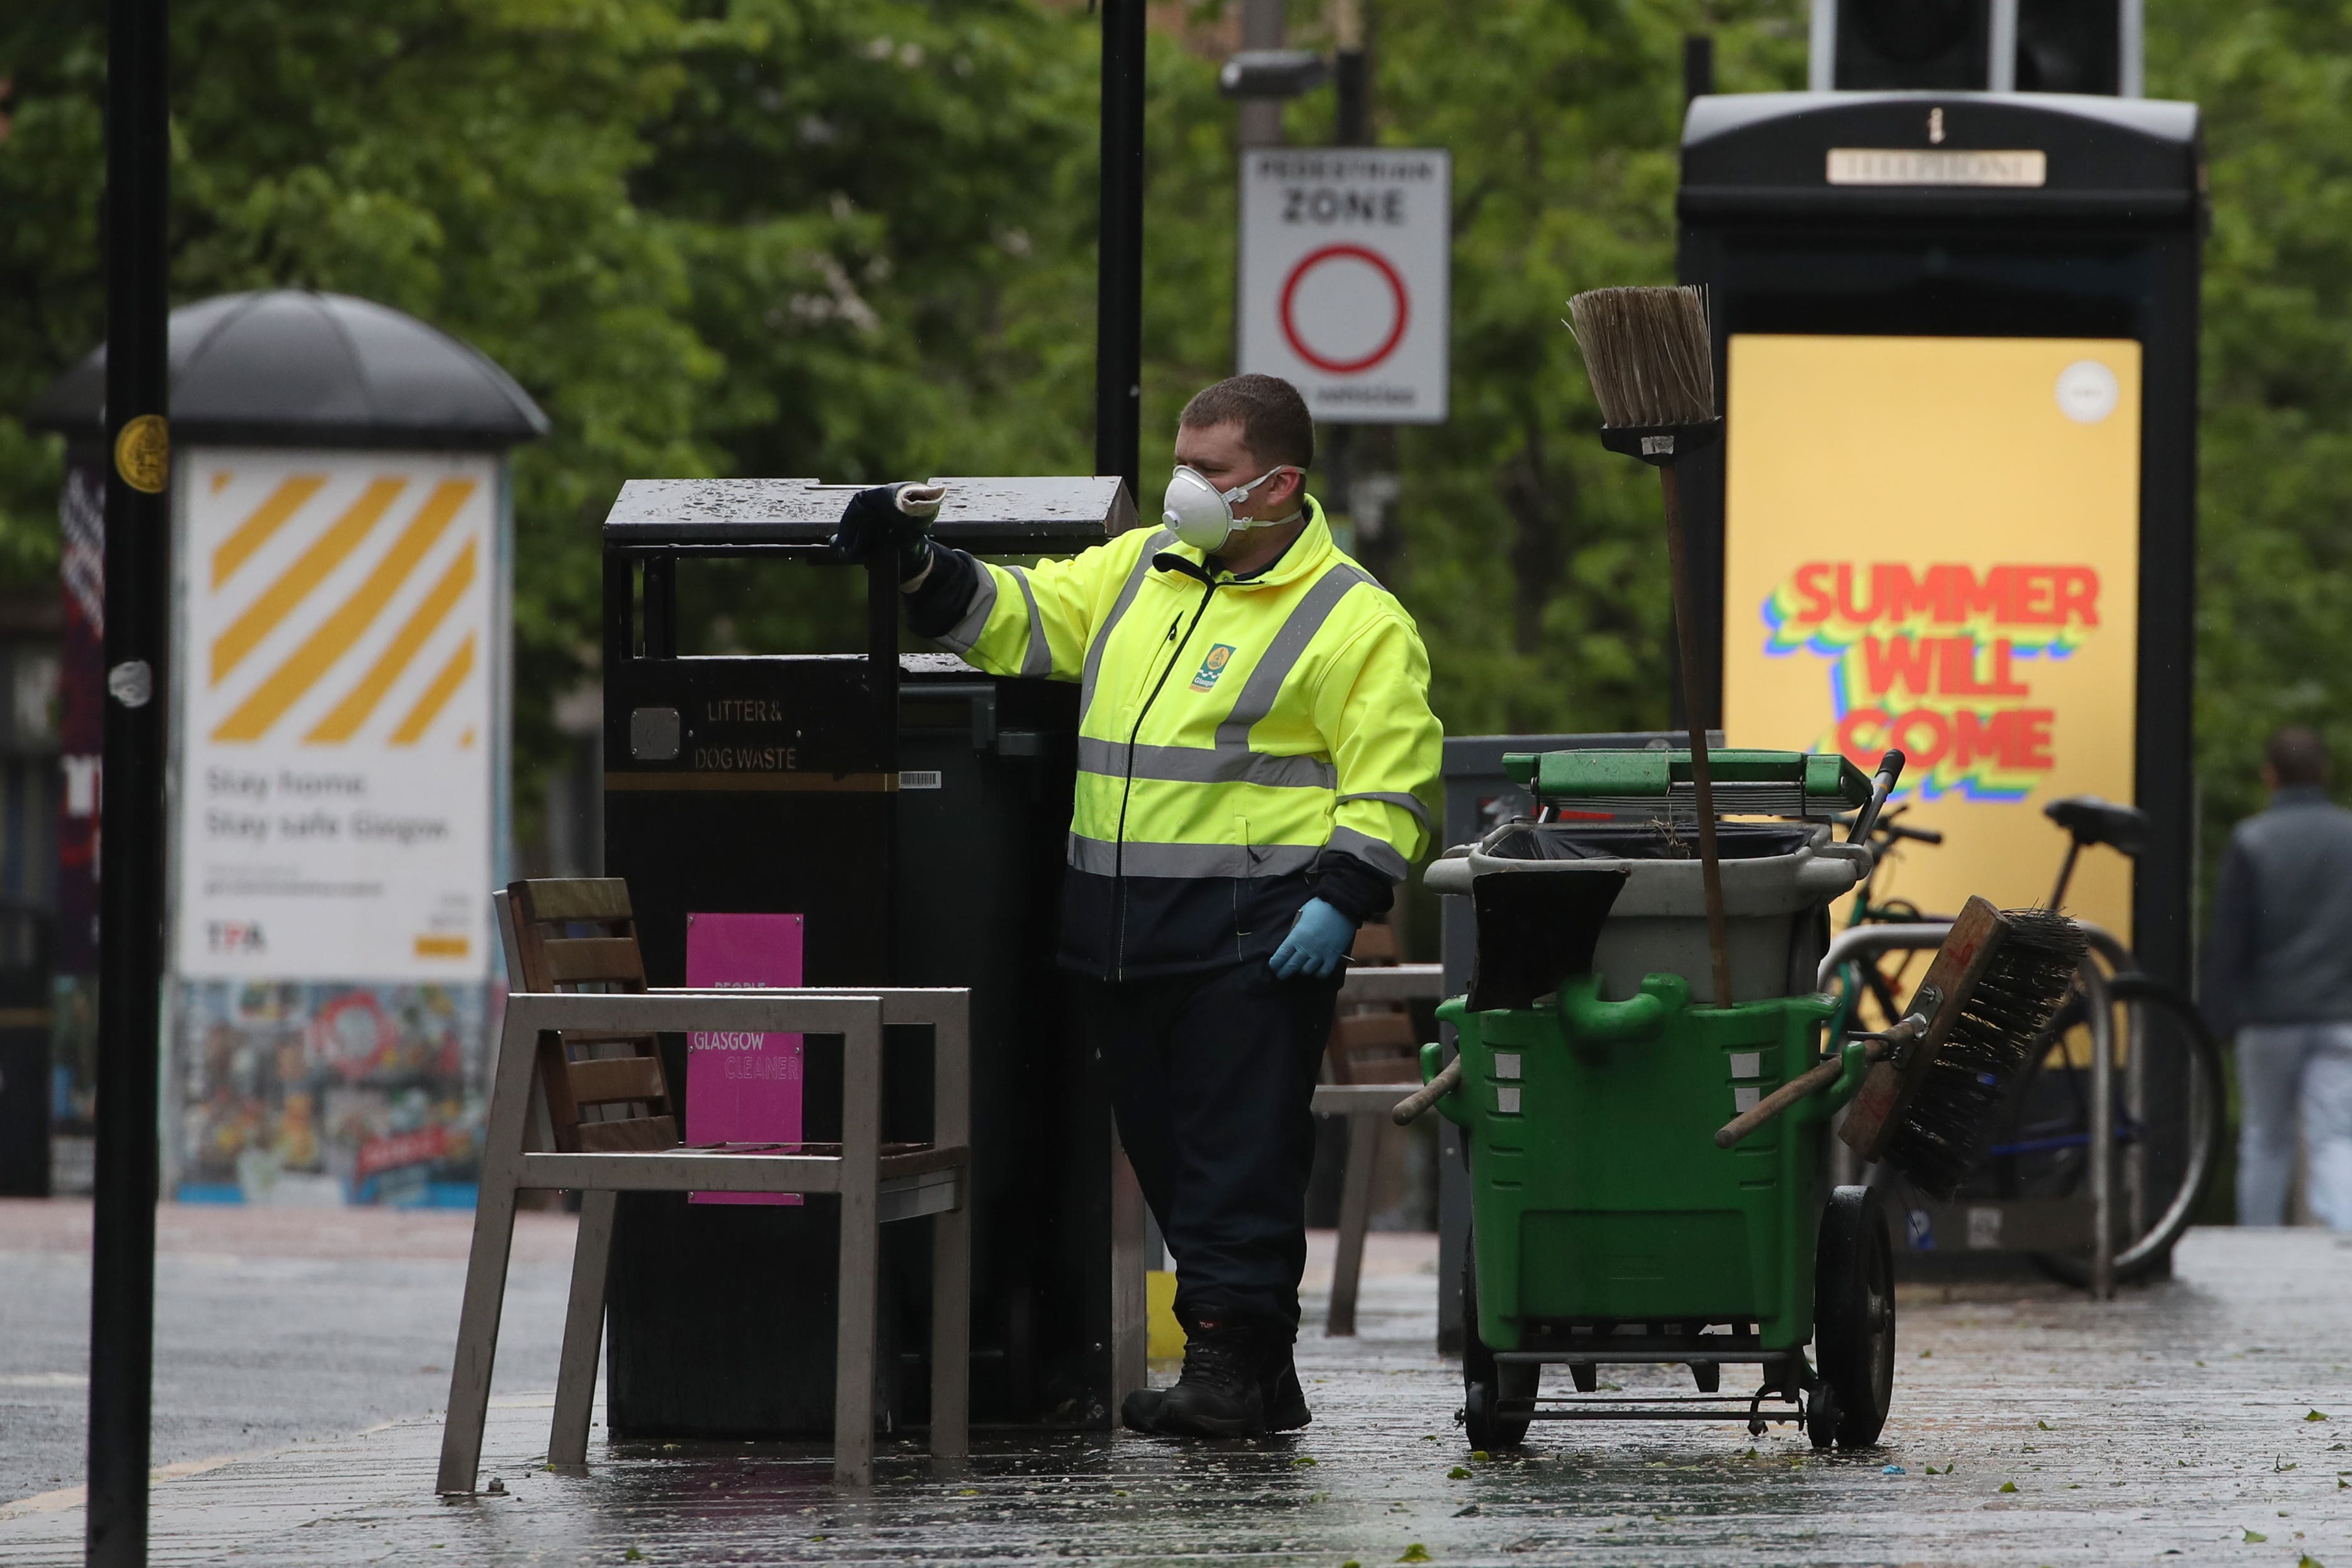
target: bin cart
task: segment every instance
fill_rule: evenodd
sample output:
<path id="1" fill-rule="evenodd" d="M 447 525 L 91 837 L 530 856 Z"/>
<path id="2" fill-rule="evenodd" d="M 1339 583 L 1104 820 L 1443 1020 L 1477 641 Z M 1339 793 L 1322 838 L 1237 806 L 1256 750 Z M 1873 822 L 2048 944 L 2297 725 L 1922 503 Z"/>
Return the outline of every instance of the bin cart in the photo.
<path id="1" fill-rule="evenodd" d="M 1716 1146 L 1717 1129 L 1820 1062 L 1832 1001 L 1813 989 L 1829 936 L 1828 903 L 1867 872 L 1870 847 L 1838 841 L 1832 815 L 1871 804 L 1873 782 L 1843 757 L 1735 750 L 1713 754 L 1735 1005 L 1715 1005 L 1686 752 L 1582 752 L 1508 756 L 1506 769 L 1536 800 L 1537 816 L 1506 823 L 1432 866 L 1429 885 L 1475 904 L 1479 944 L 1471 991 L 1439 1009 L 1459 1036 L 1460 1079 L 1434 1106 L 1463 1130 L 1472 1189 L 1472 1242 L 1465 1272 L 1465 1423 L 1474 1448 L 1518 1444 L 1535 1419 L 1738 1419 L 1799 1423 L 1817 1447 L 1874 1442 L 1889 1405 L 1895 1328 L 1888 1234 L 1869 1189 L 1842 1186 L 1822 1202 L 1820 1178 L 1830 1117 L 1859 1087 L 1867 1066 L 1863 1041 L 1843 1043 L 1844 1071 L 1730 1150 Z M 1696 1386 L 1688 1395 L 1594 1397 L 1605 1365 L 1685 1363 Z M 1543 1365 L 1565 1364 L 1581 1398 L 1543 1396 Z M 1752 1393 L 1723 1392 L 1721 1367 L 1754 1363 L 1761 1375 Z M 1440 1076 L 1439 1046 L 1423 1047 L 1423 1079 Z"/>
<path id="2" fill-rule="evenodd" d="M 1505 756 L 1562 750 L 1665 750 L 1688 743 L 1687 731 L 1450 735 L 1444 742 L 1442 845 L 1467 845 L 1506 822 L 1533 812 L 1532 798 L 1503 771 Z M 1437 1129 L 1439 1270 L 1436 1351 L 1443 1356 L 1459 1357 L 1465 1342 L 1461 1287 L 1470 1222 L 1467 1171 L 1461 1159 L 1460 1131 L 1448 1122 Z M 1444 900 L 1440 926 L 1444 995 L 1463 994 L 1468 988 L 1475 950 L 1475 921 L 1468 898 Z M 1707 737 L 1714 751 L 1723 749 L 1720 731 Z"/>

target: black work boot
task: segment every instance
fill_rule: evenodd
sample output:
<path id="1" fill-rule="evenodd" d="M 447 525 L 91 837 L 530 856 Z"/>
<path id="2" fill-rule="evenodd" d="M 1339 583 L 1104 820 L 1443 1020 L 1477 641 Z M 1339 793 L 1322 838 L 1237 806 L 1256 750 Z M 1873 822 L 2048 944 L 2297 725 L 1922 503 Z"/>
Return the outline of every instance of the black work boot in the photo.
<path id="1" fill-rule="evenodd" d="M 1312 1421 L 1297 1373 L 1290 1342 L 1270 1337 L 1260 1379 L 1261 1399 L 1266 1433 L 1280 1433 L 1304 1428 Z M 1146 1388 L 1129 1392 L 1121 1405 L 1121 1420 L 1126 1428 L 1142 1434 L 1156 1434 L 1168 1390 Z"/>
<path id="2" fill-rule="evenodd" d="M 1122 1399 L 1121 1418 L 1124 1426 L 1138 1433 L 1154 1434 L 1160 1430 L 1158 1424 L 1168 1390 L 1147 1387 L 1131 1391 Z"/>
<path id="3" fill-rule="evenodd" d="M 1307 1427 L 1312 1420 L 1295 1366 L 1292 1342 L 1286 1338 L 1270 1337 L 1265 1359 L 1262 1364 L 1261 1389 L 1265 1431 L 1273 1434 Z"/>
<path id="4" fill-rule="evenodd" d="M 1265 1403 L 1261 1382 L 1265 1353 L 1265 1336 L 1251 1327 L 1205 1321 L 1190 1324 L 1181 1380 L 1161 1396 L 1156 1430 L 1164 1434 L 1220 1438 L 1255 1436 L 1265 1430 Z"/>

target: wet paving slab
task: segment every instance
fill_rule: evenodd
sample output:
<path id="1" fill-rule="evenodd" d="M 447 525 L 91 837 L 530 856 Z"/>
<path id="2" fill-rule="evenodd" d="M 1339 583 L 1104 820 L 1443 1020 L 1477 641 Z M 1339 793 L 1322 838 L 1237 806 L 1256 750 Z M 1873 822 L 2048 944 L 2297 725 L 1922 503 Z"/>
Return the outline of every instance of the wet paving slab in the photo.
<path id="1" fill-rule="evenodd" d="M 819 1446 L 594 1445 L 585 1476 L 545 1470 L 546 1394 L 508 1395 L 492 1413 L 483 1470 L 505 1491 L 455 1503 L 431 1497 L 438 1421 L 409 1419 L 160 1482 L 153 1500 L 156 1563 L 2352 1563 L 2352 1241 L 2312 1231 L 2203 1231 L 2182 1245 L 2177 1278 L 2100 1305 L 2051 1286 L 1905 1291 L 1895 1412 L 1878 1448 L 1820 1456 L 1787 1426 L 1753 1439 L 1739 1424 L 1540 1424 L 1521 1453 L 1473 1457 L 1458 1434 L 1459 1369 L 1433 1356 L 1433 1276 L 1396 1268 L 1367 1280 L 1360 1339 L 1302 1338 L 1300 1364 L 1317 1420 L 1305 1433 L 1252 1443 L 1194 1445 L 1121 1435 L 981 1435 L 975 1458 L 954 1473 L 937 1473 L 914 1446 L 887 1447 L 870 1493 L 837 1490 Z M 0 1563 L 78 1562 L 82 1518 L 69 1497 L 0 1508 Z M 1678 1368 L 1619 1372 L 1626 1393 L 1685 1391 Z"/>
<path id="2" fill-rule="evenodd" d="M 207 1464 L 225 1454 L 265 1452 L 435 1408 L 444 1402 L 472 1220 L 469 1212 L 248 1207 L 167 1204 L 159 1207 L 152 1461 L 160 1467 Z M 71 1487 L 82 1478 L 88 1400 L 90 1204 L 66 1200 L 0 1200 L 0 1502 Z M 543 1388 L 552 1382 L 575 1224 L 565 1214 L 520 1215 L 499 1360 L 500 1392 Z"/>

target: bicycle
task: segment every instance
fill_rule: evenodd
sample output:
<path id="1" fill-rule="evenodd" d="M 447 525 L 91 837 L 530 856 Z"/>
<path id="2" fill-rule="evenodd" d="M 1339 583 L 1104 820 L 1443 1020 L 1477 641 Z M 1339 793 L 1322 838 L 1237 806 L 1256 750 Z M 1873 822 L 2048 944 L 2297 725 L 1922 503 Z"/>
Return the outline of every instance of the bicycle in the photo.
<path id="1" fill-rule="evenodd" d="M 2221 1048 L 2192 1002 L 2177 989 L 2143 973 L 2127 947 L 2110 932 L 2086 923 L 2093 955 L 2011 1093 L 1982 1166 L 1961 1196 L 2006 1201 L 2098 1199 L 2097 1182 L 2120 1172 L 2123 1189 L 2111 1223 L 2113 1281 L 2138 1279 L 2159 1267 L 2201 1203 L 2219 1160 L 2225 1103 Z M 1949 918 L 1926 915 L 1906 901 L 1874 900 L 1880 867 L 1903 842 L 1940 845 L 1942 834 L 1904 824 L 1900 809 L 1884 814 L 1872 830 L 1874 861 L 1823 970 L 1834 974 L 1844 1006 L 1832 1026 L 1854 1026 L 1865 998 L 1890 1023 L 1902 1015 L 1898 995 L 1909 965 L 1938 943 Z M 2088 796 L 2050 802 L 2043 814 L 2069 835 L 2069 845 L 2047 907 L 2061 909 L 2083 851 L 2101 845 L 2132 858 L 2144 847 L 2148 825 L 2144 812 Z M 2087 1240 L 2080 1248 L 2032 1253 L 2039 1267 L 2062 1282 L 2099 1287 L 2094 1247 Z M 2103 1106 L 2095 1089 L 2099 1057 L 2124 1042 L 2123 1062 Z M 2150 1105 L 2181 1106 L 2183 1137 L 2176 1146 L 2150 1119 Z M 2115 1151 L 2104 1173 L 2089 1157 L 2102 1139 Z M 1883 935 L 1894 965 L 1864 956 Z"/>

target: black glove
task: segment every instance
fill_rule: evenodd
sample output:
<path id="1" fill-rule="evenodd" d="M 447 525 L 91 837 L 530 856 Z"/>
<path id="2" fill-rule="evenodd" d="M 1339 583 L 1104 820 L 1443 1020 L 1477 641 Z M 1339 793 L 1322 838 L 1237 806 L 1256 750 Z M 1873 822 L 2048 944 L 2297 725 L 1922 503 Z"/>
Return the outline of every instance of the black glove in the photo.
<path id="1" fill-rule="evenodd" d="M 919 575 L 930 552 L 927 531 L 938 514 L 944 494 L 944 486 L 899 482 L 862 489 L 850 498 L 830 543 L 835 555 L 847 560 L 866 560 L 886 552 L 896 557 L 901 584 Z"/>

